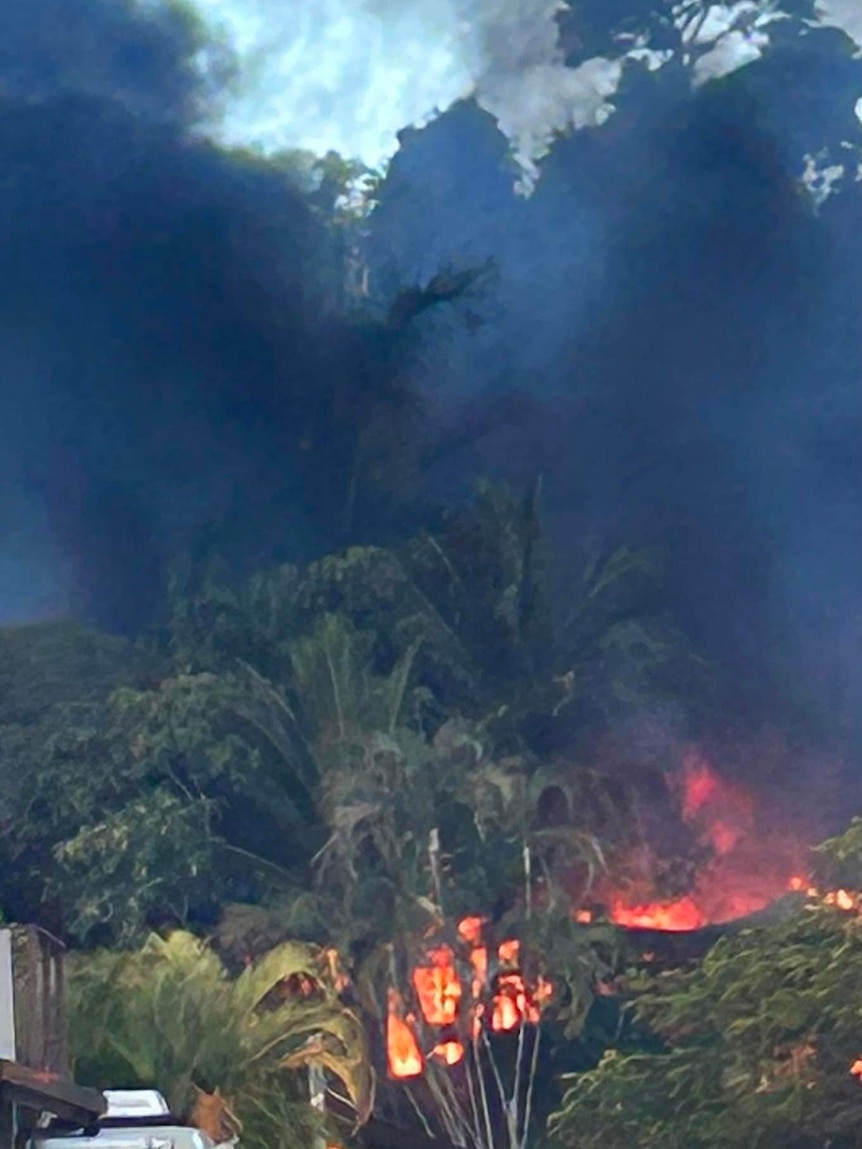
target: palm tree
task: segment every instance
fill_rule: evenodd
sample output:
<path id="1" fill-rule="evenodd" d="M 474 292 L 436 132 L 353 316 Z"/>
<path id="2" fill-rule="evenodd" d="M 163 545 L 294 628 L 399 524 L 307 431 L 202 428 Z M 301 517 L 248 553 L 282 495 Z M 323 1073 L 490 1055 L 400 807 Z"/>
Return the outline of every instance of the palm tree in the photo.
<path id="1" fill-rule="evenodd" d="M 70 1026 L 73 1057 L 78 1077 L 100 1087 L 156 1087 L 165 1094 L 173 1112 L 188 1114 L 202 1108 L 202 1095 L 218 1102 L 218 1108 L 237 1113 L 247 1149 L 284 1149 L 311 1141 L 322 1120 L 309 1103 L 305 1070 L 324 1070 L 338 1078 L 355 1108 L 358 1123 L 366 1120 L 372 1104 L 373 1080 L 362 1021 L 339 1000 L 333 955 L 313 947 L 286 941 L 232 978 L 214 949 L 185 931 L 175 931 L 166 940 L 153 934 L 140 950 L 120 953 L 105 951 L 78 956 L 70 965 Z"/>

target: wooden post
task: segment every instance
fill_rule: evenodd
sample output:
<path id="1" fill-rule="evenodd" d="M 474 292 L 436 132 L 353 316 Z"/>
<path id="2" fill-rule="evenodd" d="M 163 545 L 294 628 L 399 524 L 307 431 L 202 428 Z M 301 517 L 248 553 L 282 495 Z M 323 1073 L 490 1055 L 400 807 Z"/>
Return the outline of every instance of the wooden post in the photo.
<path id="1" fill-rule="evenodd" d="M 40 1113 L 51 1113 L 83 1128 L 94 1127 L 106 1108 L 105 1099 L 98 1091 L 81 1087 L 68 1080 L 68 1053 L 63 996 L 62 944 L 43 931 L 31 926 L 0 927 L 0 1149 L 15 1149 L 16 1142 L 26 1139 L 30 1128 Z"/>
<path id="2" fill-rule="evenodd" d="M 16 1059 L 31 1068 L 65 1074 L 69 1071 L 65 1029 L 62 968 L 63 946 L 49 934 L 33 926 L 11 926 L 8 931 L 11 941 L 14 999 Z"/>

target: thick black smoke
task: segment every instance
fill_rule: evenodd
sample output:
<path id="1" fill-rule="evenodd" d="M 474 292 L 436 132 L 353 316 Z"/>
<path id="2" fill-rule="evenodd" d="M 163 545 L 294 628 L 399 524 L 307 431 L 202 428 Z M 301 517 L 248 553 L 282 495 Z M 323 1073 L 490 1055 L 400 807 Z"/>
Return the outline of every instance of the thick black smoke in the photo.
<path id="1" fill-rule="evenodd" d="M 0 258 L 2 262 L 0 361 L 4 415 L 0 439 L 5 574 L 0 613 L 6 619 L 71 604 L 102 626 L 130 632 L 152 615 L 172 547 L 209 520 L 221 522 L 234 551 L 254 559 L 273 550 L 272 523 L 285 556 L 304 556 L 330 544 L 347 483 L 351 438 L 348 397 L 364 387 L 361 358 L 346 331 L 335 331 L 318 306 L 327 251 L 321 227 L 276 167 L 220 153 L 187 131 L 206 109 L 208 92 L 190 62 L 201 49 L 194 24 L 175 17 L 154 22 L 117 0 L 84 0 L 72 7 L 47 0 L 6 5 L 0 107 Z"/>
<path id="2" fill-rule="evenodd" d="M 813 731 L 857 753 L 862 696 L 862 185 L 853 182 L 853 151 L 847 146 L 849 179 L 817 213 L 797 182 L 805 154 L 860 142 L 849 91 L 862 89 L 862 68 L 830 30 L 822 43 L 780 45 L 773 56 L 693 96 L 675 71 L 636 76 L 608 125 L 561 140 L 545 162 L 539 188 L 525 206 L 504 198 L 505 167 L 491 121 L 463 106 L 407 140 L 390 171 L 391 196 L 377 216 L 382 263 L 408 274 L 461 251 L 499 254 L 502 278 L 479 336 L 439 329 L 426 384 L 442 388 L 441 405 L 457 408 L 459 396 L 513 390 L 533 399 L 531 419 L 521 403 L 510 424 L 476 442 L 462 458 L 464 476 L 488 467 L 522 477 L 541 466 L 559 552 L 572 554 L 598 539 L 659 544 L 669 556 L 669 589 L 677 609 L 703 649 L 731 672 L 746 710 L 727 717 L 756 723 L 771 719 L 801 738 Z M 423 242 L 402 244 L 415 212 Z"/>
<path id="3" fill-rule="evenodd" d="M 191 63 L 202 48 L 198 28 L 176 16 L 154 22 L 119 0 L 76 0 L 73 18 L 60 0 L 7 2 L 0 72 L 0 314 L 2 615 L 6 620 L 72 606 L 104 627 L 132 632 L 156 610 L 168 558 L 209 522 L 221 549 L 246 558 L 311 556 L 332 545 L 388 531 L 394 524 L 353 513 L 350 484 L 364 412 L 392 400 L 391 437 L 404 436 L 393 394 L 421 385 L 436 433 L 416 447 L 408 492 L 418 501 L 461 494 L 485 470 L 523 482 L 544 471 L 548 520 L 564 561 L 595 541 L 658 542 L 669 554 L 669 591 L 695 638 L 737 678 L 753 716 L 834 729 L 846 745 L 859 735 L 862 523 L 862 329 L 862 185 L 850 184 L 816 215 L 795 181 L 803 156 L 827 135 L 856 131 L 835 112 L 836 58 L 859 78 L 851 57 L 792 46 L 693 97 L 678 72 L 632 75 L 609 124 L 557 142 L 531 200 L 515 199 L 505 142 L 488 116 L 463 103 L 420 132 L 407 132 L 382 191 L 367 247 L 374 288 L 385 296 L 440 269 L 496 256 L 498 282 L 473 304 L 478 324 L 441 310 L 421 320 L 419 349 L 408 371 L 379 330 L 353 328 L 323 311 L 329 242 L 308 206 L 275 166 L 224 154 L 188 134 L 212 96 Z"/>

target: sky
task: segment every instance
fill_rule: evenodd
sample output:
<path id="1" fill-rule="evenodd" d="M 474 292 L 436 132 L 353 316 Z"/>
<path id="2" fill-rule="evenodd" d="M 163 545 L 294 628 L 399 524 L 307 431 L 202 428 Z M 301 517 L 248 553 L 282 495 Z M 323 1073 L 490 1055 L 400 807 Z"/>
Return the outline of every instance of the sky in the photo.
<path id="1" fill-rule="evenodd" d="M 495 115 L 527 168 L 543 153 L 554 129 L 599 123 L 611 113 L 624 55 L 636 55 L 660 67 L 666 56 L 649 44 L 618 44 L 615 56 L 589 59 L 575 68 L 565 66 L 555 18 L 564 6 L 557 0 L 307 0 L 296 6 L 277 0 L 193 0 L 194 6 L 213 32 L 224 37 L 238 55 L 239 69 L 234 90 L 225 100 L 216 133 L 227 142 L 258 145 L 266 151 L 298 146 L 319 153 L 332 149 L 380 167 L 397 149 L 397 133 L 406 126 L 419 124 L 473 92 L 481 105 Z M 674 20 L 689 36 L 700 57 L 692 67 L 695 84 L 725 74 L 759 57 L 781 15 L 780 4 L 759 0 L 705 6 L 698 0 L 684 0 L 673 7 Z M 842 26 L 862 43 L 862 6 L 855 0 L 819 0 L 822 20 Z"/>

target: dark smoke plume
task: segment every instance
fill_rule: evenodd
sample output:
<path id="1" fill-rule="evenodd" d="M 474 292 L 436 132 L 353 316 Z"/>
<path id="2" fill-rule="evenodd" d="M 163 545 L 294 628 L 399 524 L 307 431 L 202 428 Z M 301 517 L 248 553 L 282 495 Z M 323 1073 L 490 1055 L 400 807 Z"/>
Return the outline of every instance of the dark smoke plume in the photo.
<path id="1" fill-rule="evenodd" d="M 847 748 L 858 746 L 862 705 L 862 276 L 862 185 L 850 183 L 816 212 L 797 182 L 804 152 L 826 137 L 828 95 L 849 84 L 837 65 L 843 58 L 862 87 L 858 60 L 794 46 L 694 95 L 674 75 L 638 77 L 609 124 L 560 140 L 544 163 L 536 194 L 524 205 L 505 198 L 504 147 L 490 118 L 464 104 L 405 142 L 388 175 L 391 194 L 376 217 L 381 265 L 393 280 L 462 253 L 499 256 L 501 285 L 486 307 L 491 318 L 476 338 L 457 325 L 434 331 L 425 378 L 444 408 L 475 411 L 478 395 L 498 405 L 505 389 L 514 415 L 505 426 L 477 437 L 461 455 L 463 477 L 488 468 L 522 479 L 540 466 L 545 475 L 546 508 L 560 553 L 571 557 L 595 538 L 658 544 L 669 555 L 669 595 L 702 648 L 730 671 L 750 723 L 771 719 L 797 734 L 813 728 Z M 828 132 L 858 144 L 860 133 L 850 103 L 835 100 Z M 401 240 L 414 217 L 421 228 L 412 247 Z M 796 86 L 789 96 L 787 78 L 792 67 Z"/>
<path id="2" fill-rule="evenodd" d="M 584 546 L 619 541 L 660 545 L 668 555 L 668 592 L 699 644 L 735 678 L 752 720 L 816 726 L 850 747 L 859 739 L 862 522 L 862 184 L 851 183 L 816 213 L 797 185 L 802 159 L 828 131 L 840 139 L 859 128 L 836 120 L 833 85 L 859 81 L 858 61 L 797 43 L 694 95 L 673 69 L 631 71 L 609 123 L 558 140 L 531 200 L 516 199 L 507 145 L 490 116 L 464 101 L 421 131 L 404 132 L 372 221 L 367 256 L 383 308 L 399 288 L 426 284 L 444 267 L 465 269 L 493 256 L 499 273 L 472 302 L 473 323 L 457 308 L 433 308 L 415 320 L 411 355 L 381 326 L 352 327 L 324 309 L 328 240 L 308 204 L 273 164 L 221 152 L 192 132 L 230 68 L 188 18 L 144 16 L 121 0 L 15 0 L 5 5 L 0 80 L 1 423 L 0 525 L 5 535 L 0 613 L 5 620 L 72 608 L 100 625 L 132 634 L 157 611 L 168 560 L 204 530 L 236 559 L 303 558 L 398 526 L 349 505 L 360 413 L 388 402 L 390 437 L 409 447 L 420 392 L 431 434 L 418 441 L 401 487 L 413 505 L 461 496 L 481 472 L 527 482 L 543 470 L 547 520 L 565 569 Z M 193 63 L 205 48 L 211 55 L 209 88 Z"/>
<path id="3" fill-rule="evenodd" d="M 0 106 L 0 250 L 3 262 L 0 355 L 4 414 L 0 452 L 7 571 L 0 610 L 5 619 L 71 606 L 102 626 L 130 633 L 150 617 L 159 597 L 163 565 L 174 543 L 211 519 L 235 524 L 234 550 L 267 553 L 266 533 L 276 521 L 285 557 L 304 557 L 331 543 L 350 445 L 349 427 L 339 440 L 333 414 L 333 390 L 359 395 L 360 367 L 349 338 L 327 329 L 315 299 L 316 260 L 326 258 L 321 230 L 304 200 L 287 186 L 283 174 L 261 162 L 224 154 L 191 133 L 209 98 L 190 61 L 202 50 L 194 23 L 175 16 L 151 20 L 118 0 L 82 0 L 68 19 L 68 4 L 23 0 L 6 6 Z"/>

